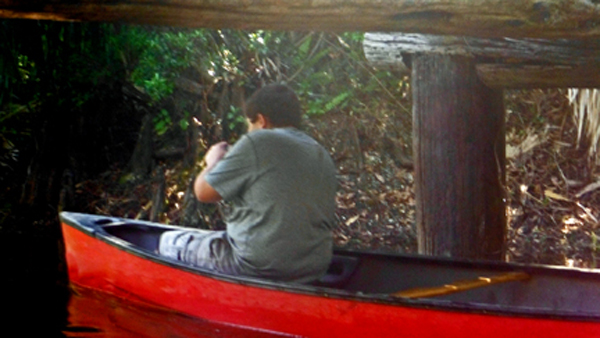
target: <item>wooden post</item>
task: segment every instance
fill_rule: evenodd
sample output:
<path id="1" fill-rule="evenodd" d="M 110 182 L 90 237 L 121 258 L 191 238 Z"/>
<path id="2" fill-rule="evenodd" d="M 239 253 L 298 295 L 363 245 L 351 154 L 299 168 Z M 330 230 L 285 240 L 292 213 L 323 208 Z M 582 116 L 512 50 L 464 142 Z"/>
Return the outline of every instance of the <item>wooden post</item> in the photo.
<path id="1" fill-rule="evenodd" d="M 465 56 L 421 55 L 413 57 L 412 68 L 413 96 L 413 128 L 415 167 L 415 185 L 417 196 L 417 220 L 419 253 L 431 255 L 498 260 L 503 259 L 506 219 L 503 189 L 505 178 L 505 122 L 502 91 L 486 87 L 478 78 L 474 60 Z"/>

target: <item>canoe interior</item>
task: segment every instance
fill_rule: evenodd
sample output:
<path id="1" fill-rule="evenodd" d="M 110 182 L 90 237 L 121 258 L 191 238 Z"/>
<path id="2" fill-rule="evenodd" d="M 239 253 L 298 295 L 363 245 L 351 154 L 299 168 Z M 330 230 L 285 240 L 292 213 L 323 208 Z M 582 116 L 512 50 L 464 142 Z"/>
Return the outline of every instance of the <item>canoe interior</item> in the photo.
<path id="1" fill-rule="evenodd" d="M 586 270 L 544 266 L 534 266 L 504 263 L 473 261 L 461 261 L 414 256 L 337 250 L 333 262 L 327 275 L 314 285 L 315 292 L 328 292 L 351 296 L 371 296 L 375 299 L 388 299 L 390 294 L 403 290 L 418 288 L 437 287 L 463 280 L 475 280 L 483 276 L 488 277 L 513 272 L 525 272 L 531 276 L 529 280 L 507 282 L 431 298 L 437 302 L 445 303 L 464 308 L 499 309 L 503 311 L 587 318 L 595 321 L 600 319 L 600 273 L 595 270 Z M 156 261 L 164 261 L 156 252 L 160 235 L 173 227 L 147 222 L 81 214 L 75 217 L 76 222 L 65 220 L 69 224 L 78 223 L 81 229 L 92 233 L 98 238 L 112 242 L 117 238 L 127 243 L 123 249 L 136 251 Z M 293 290 L 294 285 L 288 285 Z"/>

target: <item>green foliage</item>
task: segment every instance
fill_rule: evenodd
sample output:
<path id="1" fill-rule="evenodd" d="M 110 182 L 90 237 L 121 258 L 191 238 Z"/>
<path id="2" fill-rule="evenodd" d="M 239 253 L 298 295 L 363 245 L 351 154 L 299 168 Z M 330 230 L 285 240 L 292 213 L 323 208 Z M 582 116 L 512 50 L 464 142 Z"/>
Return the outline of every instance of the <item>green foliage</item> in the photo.
<path id="1" fill-rule="evenodd" d="M 394 105 L 407 90 L 408 81 L 399 81 L 397 74 L 384 71 L 376 71 L 366 65 L 362 51 L 363 33 L 346 33 L 342 34 L 228 30 L 186 29 L 105 24 L 85 24 L 42 22 L 0 22 L 0 140 L 19 149 L 18 140 L 29 137 L 29 128 L 39 107 L 50 104 L 58 118 L 67 112 L 79 111 L 85 114 L 85 105 L 97 95 L 99 89 L 112 83 L 129 82 L 148 96 L 156 114 L 153 118 L 155 136 L 163 138 L 172 135 L 182 135 L 181 131 L 188 129 L 193 118 L 203 120 L 198 123 L 212 132 L 218 124 L 226 131 L 216 137 L 235 137 L 245 129 L 245 121 L 240 107 L 233 104 L 232 95 L 226 88 L 242 88 L 247 95 L 265 83 L 284 82 L 295 89 L 304 105 L 307 118 L 322 116 L 332 112 L 356 114 L 379 110 L 382 102 L 373 97 L 387 97 Z M 196 83 L 202 91 L 194 98 L 177 96 L 177 81 L 186 78 Z M 14 159 L 16 153 L 5 150 L 0 154 L 6 164 Z M 120 90 L 119 83 L 111 90 Z M 203 134 L 209 140 L 213 135 Z M 221 102 L 223 92 L 227 97 Z"/>
<path id="2" fill-rule="evenodd" d="M 232 106 L 230 106 L 230 108 L 227 114 L 227 121 L 229 121 L 229 125 L 228 126 L 230 130 L 243 129 L 246 125 L 246 120 L 241 111 L 241 108 Z"/>
<path id="3" fill-rule="evenodd" d="M 194 74 L 194 80 L 203 84 L 208 94 L 229 84 L 245 87 L 248 93 L 253 91 L 262 83 L 278 81 L 286 82 L 296 90 L 302 100 L 307 117 L 318 116 L 335 111 L 360 112 L 373 105 L 372 94 L 380 95 L 384 90 L 389 97 L 400 96 L 406 89 L 404 84 L 398 84 L 398 77 L 388 72 L 377 72 L 366 66 L 362 51 L 363 33 L 346 33 L 339 35 L 323 33 L 310 33 L 224 30 L 155 28 L 133 26 L 122 28 L 114 39 L 114 44 L 120 50 L 127 66 L 130 81 L 150 96 L 154 105 L 172 99 L 177 79 Z M 224 126 L 232 130 L 242 129 L 244 122 L 238 107 L 232 107 L 223 113 Z M 155 121 L 157 133 L 163 135 L 177 124 L 171 123 L 161 114 Z M 178 121 L 182 119 L 175 110 L 169 109 L 171 121 Z M 184 102 L 177 101 L 189 110 L 194 109 Z"/>
<path id="4" fill-rule="evenodd" d="M 190 115 L 189 112 L 185 111 L 184 112 L 184 118 L 180 119 L 179 121 L 179 125 L 182 131 L 183 130 L 187 130 L 190 124 L 189 119 L 190 119 Z"/>
<path id="5" fill-rule="evenodd" d="M 351 94 L 350 92 L 343 92 L 330 100 L 329 102 L 325 104 L 325 111 L 330 111 L 337 107 L 343 108 L 345 106 L 344 103 L 346 103 Z"/>
<path id="6" fill-rule="evenodd" d="M 129 77 L 133 83 L 146 91 L 156 103 L 172 94 L 174 86 L 174 80 L 182 70 L 188 67 L 197 54 L 193 48 L 195 42 L 199 37 L 201 41 L 203 37 L 200 31 L 193 31 L 187 34 L 183 32 L 178 32 L 167 29 L 147 29 L 135 26 L 122 31 L 122 36 L 119 40 L 123 41 L 132 47 L 130 55 L 136 61 Z"/>
<path id="7" fill-rule="evenodd" d="M 362 51 L 363 34 L 350 32 L 339 35 L 323 33 L 270 33 L 269 39 L 263 39 L 269 52 L 256 56 L 256 59 L 280 60 L 276 62 L 268 62 L 258 61 L 265 71 L 269 70 L 268 64 L 281 64 L 286 66 L 276 69 L 283 74 L 274 77 L 283 78 L 296 89 L 305 105 L 305 110 L 308 116 L 318 116 L 334 111 L 343 111 L 354 112 L 363 111 L 377 102 L 372 99 L 373 94 L 380 97 L 384 95 L 391 99 L 396 96 L 401 96 L 406 89 L 405 84 L 399 84 L 397 74 L 383 71 L 376 71 L 367 66 Z"/>
<path id="8" fill-rule="evenodd" d="M 162 135 L 166 133 L 171 125 L 172 125 L 172 121 L 168 111 L 164 109 L 162 109 L 157 116 L 154 117 L 153 121 L 154 125 L 154 129 L 157 135 Z"/>
<path id="9" fill-rule="evenodd" d="M 159 73 L 154 73 L 154 75 L 148 79 L 140 78 L 134 79 L 134 83 L 144 88 L 146 92 L 154 101 L 158 101 L 164 98 L 173 93 L 174 84 L 165 77 Z"/>

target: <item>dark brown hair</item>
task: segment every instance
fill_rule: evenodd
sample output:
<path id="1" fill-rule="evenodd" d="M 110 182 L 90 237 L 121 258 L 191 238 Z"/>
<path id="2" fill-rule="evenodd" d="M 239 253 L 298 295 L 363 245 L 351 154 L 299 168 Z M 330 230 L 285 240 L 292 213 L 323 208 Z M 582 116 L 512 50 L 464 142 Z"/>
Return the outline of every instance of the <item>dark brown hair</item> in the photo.
<path id="1" fill-rule="evenodd" d="M 299 128 L 301 124 L 302 114 L 300 102 L 297 96 L 292 89 L 285 85 L 281 84 L 270 84 L 256 91 L 247 101 L 245 105 L 244 113 L 251 122 L 256 122 L 257 114 L 261 114 L 267 118 L 274 127 L 287 127 L 289 126 Z"/>

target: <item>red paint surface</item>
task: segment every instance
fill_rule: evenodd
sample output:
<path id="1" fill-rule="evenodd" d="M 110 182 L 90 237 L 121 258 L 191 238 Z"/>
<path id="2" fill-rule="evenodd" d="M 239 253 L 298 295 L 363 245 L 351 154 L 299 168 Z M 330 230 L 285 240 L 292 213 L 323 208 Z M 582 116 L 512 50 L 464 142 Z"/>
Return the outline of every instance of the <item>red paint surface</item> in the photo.
<path id="1" fill-rule="evenodd" d="M 83 287 L 72 286 L 73 291 L 67 308 L 69 313 L 68 321 L 69 325 L 62 330 L 63 335 L 70 338 L 95 337 L 142 338 L 163 338 L 167 337 L 194 338 L 274 338 L 291 337 L 288 335 L 284 335 L 268 332 L 253 330 L 211 322 L 203 319 L 199 319 L 167 309 L 129 300 L 125 300 L 102 292 Z"/>
<path id="2" fill-rule="evenodd" d="M 196 317 L 218 322 L 308 337 L 427 337 L 498 338 L 530 336 L 547 338 L 582 337 L 600 337 L 600 323 L 514 317 L 456 312 L 433 309 L 416 308 L 343 299 L 329 298 L 261 288 L 222 281 L 180 270 L 135 256 L 89 236 L 67 225 L 63 225 L 70 281 L 74 284 L 104 291 L 125 299 L 141 300 Z"/>

